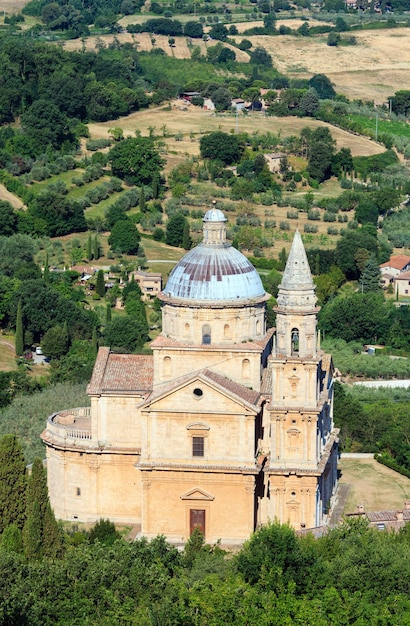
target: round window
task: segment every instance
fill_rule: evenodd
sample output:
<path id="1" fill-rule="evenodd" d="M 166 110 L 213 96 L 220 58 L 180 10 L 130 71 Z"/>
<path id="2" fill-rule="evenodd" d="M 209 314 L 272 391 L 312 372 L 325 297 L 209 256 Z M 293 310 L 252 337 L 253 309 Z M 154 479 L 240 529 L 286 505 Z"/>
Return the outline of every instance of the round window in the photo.
<path id="1" fill-rule="evenodd" d="M 203 392 L 202 389 L 198 388 L 195 388 L 193 392 L 194 396 L 197 398 L 201 398 L 203 396 Z"/>

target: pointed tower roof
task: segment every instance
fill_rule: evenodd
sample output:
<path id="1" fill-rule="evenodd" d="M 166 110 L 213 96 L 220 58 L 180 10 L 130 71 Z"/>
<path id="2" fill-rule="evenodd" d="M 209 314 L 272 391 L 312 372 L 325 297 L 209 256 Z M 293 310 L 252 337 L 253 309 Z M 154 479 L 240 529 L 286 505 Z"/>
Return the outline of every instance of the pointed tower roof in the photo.
<path id="1" fill-rule="evenodd" d="M 280 288 L 287 289 L 314 289 L 314 285 L 304 245 L 298 228 L 295 233 L 291 248 L 284 272 L 281 283 Z"/>
<path id="2" fill-rule="evenodd" d="M 315 309 L 316 302 L 315 287 L 312 277 L 306 253 L 302 239 L 298 229 L 296 230 L 287 262 L 279 289 L 277 300 L 278 308 L 284 310 L 288 309 L 309 311 Z"/>

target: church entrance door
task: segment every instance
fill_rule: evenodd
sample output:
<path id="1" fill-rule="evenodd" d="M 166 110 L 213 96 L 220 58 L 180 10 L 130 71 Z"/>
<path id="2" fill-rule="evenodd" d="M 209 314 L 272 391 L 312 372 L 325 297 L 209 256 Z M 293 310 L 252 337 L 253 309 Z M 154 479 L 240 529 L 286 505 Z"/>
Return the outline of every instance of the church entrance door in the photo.
<path id="1" fill-rule="evenodd" d="M 195 528 L 199 528 L 205 537 L 205 510 L 190 509 L 190 534 L 192 534 Z"/>

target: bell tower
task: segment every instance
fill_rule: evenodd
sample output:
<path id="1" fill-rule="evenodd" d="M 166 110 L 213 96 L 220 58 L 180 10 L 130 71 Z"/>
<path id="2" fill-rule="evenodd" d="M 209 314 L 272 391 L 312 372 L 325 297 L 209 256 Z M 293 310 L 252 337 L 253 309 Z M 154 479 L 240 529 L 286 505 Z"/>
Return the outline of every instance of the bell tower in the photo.
<path id="1" fill-rule="evenodd" d="M 276 334 L 269 362 L 271 396 L 267 398 L 263 420 L 263 440 L 259 445 L 266 455 L 264 470 L 264 494 L 261 499 L 260 522 L 276 519 L 283 523 L 289 522 L 295 529 L 316 527 L 326 522 L 337 483 L 337 429 L 333 429 L 333 369 L 331 357 L 321 352 L 317 329 L 317 312 L 315 288 L 301 235 L 296 231 L 278 293 L 276 312 Z"/>
<path id="2" fill-rule="evenodd" d="M 282 354 L 287 357 L 316 357 L 317 347 L 317 341 L 316 332 L 318 307 L 316 305 L 315 287 L 312 278 L 305 250 L 299 231 L 297 229 L 294 238 L 279 290 L 277 302 L 276 334 L 277 338 L 276 349 L 277 354 Z"/>

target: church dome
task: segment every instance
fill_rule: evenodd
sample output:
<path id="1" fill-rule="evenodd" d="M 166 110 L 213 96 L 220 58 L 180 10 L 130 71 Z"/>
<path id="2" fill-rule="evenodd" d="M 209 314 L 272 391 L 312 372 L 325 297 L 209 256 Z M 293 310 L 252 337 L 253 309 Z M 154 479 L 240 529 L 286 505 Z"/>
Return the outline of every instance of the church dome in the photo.
<path id="1" fill-rule="evenodd" d="M 203 242 L 187 253 L 177 264 L 172 271 L 162 294 L 166 298 L 206 302 L 225 301 L 235 301 L 235 303 L 257 299 L 265 299 L 266 294 L 259 276 L 254 267 L 244 255 L 226 241 L 226 218 L 221 210 L 213 208 L 204 215 Z"/>

